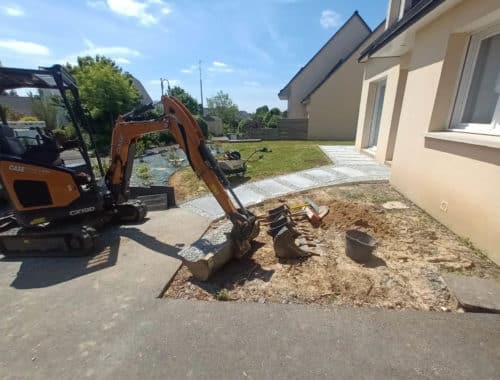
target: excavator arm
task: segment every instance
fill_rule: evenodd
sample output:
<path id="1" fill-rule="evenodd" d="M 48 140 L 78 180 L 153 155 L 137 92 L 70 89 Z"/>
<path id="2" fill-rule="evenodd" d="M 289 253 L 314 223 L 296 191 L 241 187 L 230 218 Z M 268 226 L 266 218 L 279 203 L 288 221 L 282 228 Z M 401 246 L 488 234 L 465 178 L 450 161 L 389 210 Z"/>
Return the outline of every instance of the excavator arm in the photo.
<path id="1" fill-rule="evenodd" d="M 115 127 L 113 131 L 110 156 L 110 166 L 106 174 L 106 184 L 112 195 L 114 201 L 118 203 L 128 200 L 129 184 L 135 152 L 135 144 L 138 138 L 146 134 L 168 130 L 185 153 L 190 165 L 199 178 L 203 180 L 234 226 L 232 234 L 236 255 L 241 257 L 250 249 L 250 241 L 258 235 L 259 227 L 256 217 L 243 206 L 234 192 L 221 169 L 205 143 L 201 129 L 187 108 L 175 98 L 170 96 L 163 96 L 161 102 L 163 106 L 164 114 L 159 120 L 134 120 L 140 117 L 128 116 L 122 116 L 117 119 Z M 236 204 L 234 204 L 228 193 L 230 193 Z"/>

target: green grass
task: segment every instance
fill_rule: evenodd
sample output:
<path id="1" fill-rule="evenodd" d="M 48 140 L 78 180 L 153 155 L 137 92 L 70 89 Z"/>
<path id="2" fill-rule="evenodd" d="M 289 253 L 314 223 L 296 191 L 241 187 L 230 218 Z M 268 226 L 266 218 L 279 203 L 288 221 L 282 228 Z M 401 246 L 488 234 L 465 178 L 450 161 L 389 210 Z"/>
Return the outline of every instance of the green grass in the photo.
<path id="1" fill-rule="evenodd" d="M 268 177 L 302 170 L 329 164 L 332 163 L 321 150 L 318 145 L 352 145 L 354 142 L 334 141 L 261 141 L 263 142 L 240 143 L 223 143 L 221 144 L 225 151 L 232 150 L 236 150 L 241 153 L 242 159 L 246 159 L 257 149 L 265 147 L 272 151 L 268 153 L 256 153 L 247 163 L 247 171 L 245 180 L 256 180 Z M 176 186 L 176 194 L 178 199 L 182 201 L 202 194 L 208 190 L 204 187 L 196 177 L 190 168 L 183 168 L 175 174 L 171 184 Z M 242 183 L 241 179 L 235 178 L 234 184 Z M 264 155 L 262 159 L 258 159 L 260 155 Z"/>
<path id="2" fill-rule="evenodd" d="M 264 142 L 246 143 L 225 143 L 221 144 L 225 151 L 230 150 L 237 150 L 241 153 L 242 159 L 246 159 L 257 149 L 265 147 L 273 151 L 269 153 L 256 153 L 247 164 L 247 176 L 254 180 L 263 178 L 302 170 L 323 165 L 327 165 L 331 162 L 320 149 L 318 145 L 345 145 L 352 144 L 352 142 L 306 141 L 262 141 Z M 264 155 L 262 159 L 258 159 L 259 155 Z"/>

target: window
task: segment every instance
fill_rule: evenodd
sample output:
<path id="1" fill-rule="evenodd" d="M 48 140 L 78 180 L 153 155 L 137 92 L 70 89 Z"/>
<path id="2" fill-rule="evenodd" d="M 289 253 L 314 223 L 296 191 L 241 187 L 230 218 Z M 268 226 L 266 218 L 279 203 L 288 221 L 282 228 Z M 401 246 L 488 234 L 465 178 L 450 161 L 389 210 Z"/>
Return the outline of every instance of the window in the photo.
<path id="1" fill-rule="evenodd" d="M 471 36 L 469 50 L 466 60 L 452 120 L 451 129 L 467 132 L 500 135 L 500 24 Z"/>

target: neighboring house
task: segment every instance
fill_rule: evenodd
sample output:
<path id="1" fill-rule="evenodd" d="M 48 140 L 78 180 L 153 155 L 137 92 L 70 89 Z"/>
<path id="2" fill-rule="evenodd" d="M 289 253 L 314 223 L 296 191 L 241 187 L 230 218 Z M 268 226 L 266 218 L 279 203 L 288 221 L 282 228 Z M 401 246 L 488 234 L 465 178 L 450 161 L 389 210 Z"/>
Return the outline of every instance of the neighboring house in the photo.
<path id="1" fill-rule="evenodd" d="M 347 134 L 342 126 L 337 134 L 332 126 L 335 122 L 335 117 L 339 117 L 339 120 L 350 119 L 357 119 L 357 105 L 348 110 L 344 110 L 345 102 L 336 103 L 327 99 L 317 102 L 318 97 L 314 97 L 314 102 L 311 102 L 311 96 L 327 79 L 331 78 L 338 69 L 343 66 L 346 71 L 353 69 L 345 84 L 351 85 L 350 79 L 354 80 L 356 89 L 338 89 L 338 91 L 354 92 L 351 100 L 358 98 L 361 90 L 362 68 L 352 56 L 364 41 L 371 36 L 372 32 L 370 28 L 356 11 L 346 22 L 309 61 L 305 66 L 300 69 L 284 88 L 277 94 L 281 100 L 287 100 L 287 118 L 295 121 L 283 120 L 282 125 L 289 123 L 292 128 L 300 125 L 308 129 L 305 134 L 310 138 L 328 138 L 353 139 L 355 134 L 355 122 L 351 122 Z M 331 97 L 334 93 L 329 92 L 326 96 Z M 322 106 L 326 104 L 327 108 Z M 346 116 L 349 112 L 353 112 Z"/>
<path id="2" fill-rule="evenodd" d="M 134 86 L 139 92 L 141 97 L 140 102 L 141 104 L 145 105 L 153 102 L 152 99 L 141 82 L 136 78 L 134 76 L 130 75 L 132 82 Z"/>
<path id="3" fill-rule="evenodd" d="M 392 161 L 391 182 L 395 188 L 461 236 L 468 238 L 495 261 L 500 264 L 500 202 L 499 198 L 500 180 L 500 0 L 390 0 L 385 32 L 363 51 L 360 58 L 365 70 L 356 141 L 357 149 L 370 151 L 379 162 Z"/>
<path id="4" fill-rule="evenodd" d="M 359 109 L 359 102 L 363 81 L 363 65 L 358 63 L 359 54 L 384 31 L 384 23 L 382 23 L 346 57 L 338 62 L 316 87 L 312 89 L 302 101 L 306 108 L 308 119 L 308 139 L 355 140 Z"/>
<path id="5" fill-rule="evenodd" d="M 223 124 L 222 119 L 216 116 L 207 115 L 203 118 L 207 124 L 208 132 L 215 136 L 222 136 L 224 133 L 224 128 Z"/>
<path id="6" fill-rule="evenodd" d="M 18 115 L 23 116 L 33 116 L 33 101 L 31 97 L 22 96 L 18 96 L 0 95 L 0 104 L 6 107 L 13 112 Z"/>

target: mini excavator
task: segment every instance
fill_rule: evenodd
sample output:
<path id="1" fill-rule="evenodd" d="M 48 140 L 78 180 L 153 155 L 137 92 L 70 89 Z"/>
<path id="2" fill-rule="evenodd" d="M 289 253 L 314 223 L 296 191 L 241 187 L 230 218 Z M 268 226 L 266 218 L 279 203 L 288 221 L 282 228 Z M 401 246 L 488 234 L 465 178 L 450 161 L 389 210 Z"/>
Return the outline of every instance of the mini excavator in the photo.
<path id="1" fill-rule="evenodd" d="M 129 186 L 137 139 L 146 134 L 162 131 L 169 131 L 186 154 L 189 163 L 197 175 L 205 182 L 233 225 L 231 236 L 237 257 L 243 256 L 250 248 L 250 242 L 259 234 L 259 223 L 256 217 L 243 206 L 205 143 L 201 130 L 193 117 L 183 104 L 172 96 L 162 96 L 163 115 L 151 118 L 152 104 L 142 106 L 118 118 L 113 129 L 109 161 L 109 168 L 106 172 L 97 153 L 95 158 L 99 175 L 94 173 L 88 147 L 96 151 L 90 119 L 82 107 L 76 82 L 61 65 L 35 70 L 0 67 L 0 91 L 25 87 L 57 90 L 76 130 L 77 140 L 60 144 L 53 135 L 43 133 L 29 143 L 16 137 L 4 117 L 0 130 L 0 178 L 12 211 L 3 214 L 0 219 L 0 253 L 6 256 L 39 255 L 56 255 L 69 256 L 89 254 L 92 250 L 99 230 L 110 223 L 141 223 L 146 216 L 147 208 L 141 201 L 129 199 Z M 60 158 L 60 152 L 70 147 L 79 149 L 85 163 L 84 170 L 74 170 L 66 166 Z M 90 142 L 84 142 L 84 133 L 88 134 Z"/>

